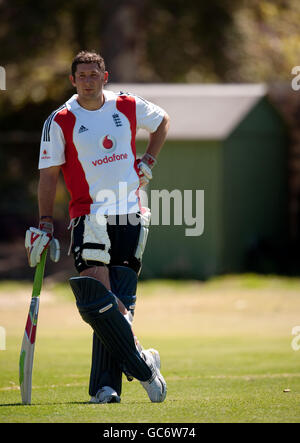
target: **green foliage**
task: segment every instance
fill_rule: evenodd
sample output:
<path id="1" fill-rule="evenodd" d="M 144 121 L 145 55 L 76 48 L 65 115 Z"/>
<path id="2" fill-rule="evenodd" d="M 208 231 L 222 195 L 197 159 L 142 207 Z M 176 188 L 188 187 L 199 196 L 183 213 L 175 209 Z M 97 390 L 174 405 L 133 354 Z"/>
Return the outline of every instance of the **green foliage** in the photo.
<path id="1" fill-rule="evenodd" d="M 291 67 L 299 62 L 300 35 L 299 30 L 300 6 L 298 0 L 243 0 L 234 0 L 202 2 L 172 0 L 132 0 L 125 2 L 113 0 L 108 3 L 94 0 L 76 1 L 45 1 L 37 3 L 32 0 L 11 2 L 4 0 L 0 3 L 1 26 L 0 35 L 0 62 L 7 69 L 8 81 L 7 95 L 1 94 L 2 110 L 9 104 L 15 109 L 29 102 L 39 104 L 46 100 L 60 102 L 71 89 L 68 82 L 69 65 L 75 52 L 84 48 L 93 48 L 104 54 L 113 81 L 207 82 L 247 82 L 268 81 L 289 78 Z"/>
<path id="2" fill-rule="evenodd" d="M 79 49 L 94 49 L 104 55 L 111 82 L 268 82 L 291 79 L 291 69 L 300 62 L 300 3 L 296 0 L 212 0 L 208 2 L 185 0 L 138 0 L 101 2 L 97 0 L 46 0 L 39 2 L 32 0 L 0 0 L 0 65 L 6 68 L 7 91 L 0 91 L 0 135 L 1 213 L 8 214 L 17 209 L 18 214 L 34 212 L 37 176 L 37 159 L 39 148 L 39 137 L 43 123 L 49 114 L 66 100 L 73 92 L 68 77 L 73 56 Z M 12 140 L 6 137 L 6 132 L 22 131 Z"/>

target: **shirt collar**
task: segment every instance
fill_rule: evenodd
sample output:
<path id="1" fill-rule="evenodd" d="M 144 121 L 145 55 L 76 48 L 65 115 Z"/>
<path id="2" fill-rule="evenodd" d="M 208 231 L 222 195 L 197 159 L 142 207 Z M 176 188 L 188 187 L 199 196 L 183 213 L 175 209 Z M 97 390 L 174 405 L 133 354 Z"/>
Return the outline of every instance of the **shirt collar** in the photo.
<path id="1" fill-rule="evenodd" d="M 74 110 L 76 109 L 81 108 L 77 100 L 78 96 L 78 94 L 74 94 L 66 103 L 67 109 L 70 110 Z M 107 102 L 113 99 L 114 99 L 115 95 L 112 91 L 107 90 L 103 90 L 103 93 L 105 98 L 105 102 Z"/>

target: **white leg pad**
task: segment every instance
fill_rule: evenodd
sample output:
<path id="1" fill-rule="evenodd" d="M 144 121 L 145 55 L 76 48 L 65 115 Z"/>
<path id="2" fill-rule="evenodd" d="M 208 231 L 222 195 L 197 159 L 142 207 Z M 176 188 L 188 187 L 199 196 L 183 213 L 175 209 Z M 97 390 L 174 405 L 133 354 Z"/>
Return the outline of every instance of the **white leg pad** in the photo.
<path id="1" fill-rule="evenodd" d="M 98 261 L 109 265 L 110 259 L 110 255 L 108 251 L 111 245 L 111 243 L 107 231 L 107 218 L 102 215 L 99 221 L 99 216 L 93 215 L 86 215 L 84 222 L 84 231 L 83 244 L 88 243 L 99 244 L 104 245 L 104 250 L 100 249 L 95 249 L 83 248 L 82 254 L 82 258 L 86 261 Z"/>

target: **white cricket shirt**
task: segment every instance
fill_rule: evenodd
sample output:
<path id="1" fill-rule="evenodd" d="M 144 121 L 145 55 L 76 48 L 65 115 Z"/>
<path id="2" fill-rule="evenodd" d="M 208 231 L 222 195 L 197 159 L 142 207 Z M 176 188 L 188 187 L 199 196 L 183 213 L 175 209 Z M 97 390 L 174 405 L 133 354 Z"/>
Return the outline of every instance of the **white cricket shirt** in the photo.
<path id="1" fill-rule="evenodd" d="M 110 215 L 132 213 L 140 211 L 138 170 L 136 160 L 135 136 L 138 129 L 143 128 L 152 133 L 157 129 L 162 120 L 165 113 L 160 107 L 137 96 L 125 93 L 116 93 L 106 90 L 104 92 L 105 102 L 100 109 L 93 111 L 86 110 L 79 105 L 76 93 L 65 104 L 51 114 L 44 124 L 40 148 L 39 169 L 61 165 L 66 185 L 71 197 L 69 205 L 70 219 L 83 215 L 100 213 Z"/>

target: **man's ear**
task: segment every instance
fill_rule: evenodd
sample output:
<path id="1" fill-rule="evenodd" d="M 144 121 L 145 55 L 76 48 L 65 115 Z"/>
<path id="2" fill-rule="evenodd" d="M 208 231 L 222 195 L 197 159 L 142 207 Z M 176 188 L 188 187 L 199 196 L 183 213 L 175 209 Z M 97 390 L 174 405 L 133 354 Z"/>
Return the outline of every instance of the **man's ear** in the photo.
<path id="1" fill-rule="evenodd" d="M 71 83 L 75 88 L 76 86 L 75 77 L 74 79 L 73 75 L 69 75 L 69 79 Z"/>
<path id="2" fill-rule="evenodd" d="M 103 80 L 103 81 L 105 85 L 108 81 L 108 72 L 106 71 L 105 70 Z"/>

